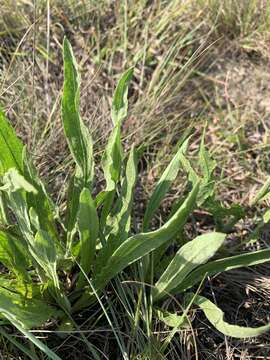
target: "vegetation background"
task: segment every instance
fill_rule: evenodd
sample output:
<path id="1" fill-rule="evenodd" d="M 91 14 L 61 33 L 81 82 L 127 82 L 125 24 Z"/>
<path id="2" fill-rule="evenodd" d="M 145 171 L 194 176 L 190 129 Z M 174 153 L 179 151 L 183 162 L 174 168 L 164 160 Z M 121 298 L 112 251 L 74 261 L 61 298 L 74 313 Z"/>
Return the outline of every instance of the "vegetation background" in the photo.
<path id="1" fill-rule="evenodd" d="M 139 213 L 184 131 L 189 128 L 194 130 L 191 146 L 191 159 L 195 158 L 203 130 L 206 127 L 206 143 L 211 155 L 217 160 L 218 196 L 225 206 L 237 203 L 248 206 L 257 189 L 266 181 L 270 171 L 270 61 L 270 3 L 266 0 L 172 0 L 168 1 L 154 0 L 84 1 L 0 0 L 0 103 L 34 158 L 36 164 L 58 203 L 63 205 L 67 178 L 71 170 L 71 161 L 61 127 L 60 100 L 63 80 L 61 51 L 63 35 L 67 35 L 71 42 L 82 74 L 81 111 L 82 117 L 91 130 L 95 144 L 95 157 L 99 157 L 111 128 L 110 109 L 112 92 L 119 74 L 129 67 L 135 64 L 135 73 L 130 92 L 130 113 L 123 127 L 125 147 L 129 148 L 132 143 L 145 146 L 146 153 L 140 163 L 140 184 L 136 192 Z M 270 274 L 268 264 L 254 268 L 229 272 L 212 279 L 205 290 L 228 315 L 228 320 L 244 325 L 255 326 L 269 317 Z M 193 329 L 177 333 L 174 340 L 175 348 L 172 359 L 201 359 L 270 359 L 270 343 L 268 334 L 245 341 L 226 338 L 211 329 L 202 314 L 193 323 Z M 60 348 L 65 359 L 89 359 L 75 336 L 70 336 L 69 341 L 63 340 L 57 345 L 52 341 L 52 346 Z M 185 231 L 195 234 L 212 228 L 212 222 L 207 213 L 198 211 L 190 221 Z M 231 241 L 242 241 L 252 230 L 256 221 L 250 208 L 249 215 L 230 234 Z M 160 224 L 171 207 L 172 200 L 178 197 L 185 183 L 180 176 L 171 193 L 165 200 L 155 221 Z M 89 331 L 88 336 L 101 342 L 108 357 L 111 350 L 111 333 L 104 328 L 101 333 Z M 17 348 L 2 338 L 0 356 L 4 359 L 22 358 Z M 265 228 L 260 240 L 250 247 L 250 251 L 270 244 L 269 228 Z M 55 334 L 43 334 L 49 344 Z M 82 330 L 87 331 L 87 323 Z"/>

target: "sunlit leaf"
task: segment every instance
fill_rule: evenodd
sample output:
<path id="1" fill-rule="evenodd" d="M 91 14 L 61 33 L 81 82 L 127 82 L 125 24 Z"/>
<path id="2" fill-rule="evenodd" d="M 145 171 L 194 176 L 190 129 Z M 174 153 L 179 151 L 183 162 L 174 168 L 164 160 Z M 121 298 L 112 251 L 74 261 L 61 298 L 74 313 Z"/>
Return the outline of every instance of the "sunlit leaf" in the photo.
<path id="1" fill-rule="evenodd" d="M 178 286 L 192 270 L 208 261 L 216 252 L 222 244 L 226 235 L 221 233 L 210 233 L 201 235 L 190 241 L 181 247 L 176 254 L 165 271 L 155 285 L 152 292 L 154 301 L 158 300 Z"/>
<path id="2" fill-rule="evenodd" d="M 222 310 L 217 307 L 214 303 L 202 296 L 197 295 L 195 298 L 194 303 L 200 307 L 211 324 L 219 331 L 223 334 L 227 336 L 238 338 L 245 338 L 257 336 L 266 332 L 270 330 L 270 323 L 256 328 L 239 326 L 230 324 L 224 320 L 224 314 Z"/>

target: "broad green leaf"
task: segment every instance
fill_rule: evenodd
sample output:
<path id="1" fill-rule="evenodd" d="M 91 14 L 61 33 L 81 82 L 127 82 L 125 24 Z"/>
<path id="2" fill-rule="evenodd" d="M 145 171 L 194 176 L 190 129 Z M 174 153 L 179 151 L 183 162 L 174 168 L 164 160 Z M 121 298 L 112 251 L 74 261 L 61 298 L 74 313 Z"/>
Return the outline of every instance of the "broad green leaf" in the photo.
<path id="1" fill-rule="evenodd" d="M 2 179 L 3 186 L 0 189 L 6 193 L 8 200 L 8 206 L 13 212 L 17 220 L 18 225 L 22 235 L 23 235 L 22 242 L 24 245 L 28 244 L 28 247 L 34 244 L 34 239 L 30 221 L 28 213 L 28 208 L 26 200 L 26 192 L 32 192 L 36 193 L 36 189 L 29 183 L 25 180 L 23 176 L 19 174 L 17 170 L 11 167 L 5 174 Z"/>
<path id="2" fill-rule="evenodd" d="M 28 254 L 26 250 L 21 241 L 10 234 L 6 232 L 0 230 L 0 262 L 6 266 L 9 270 L 15 273 L 17 277 L 25 280 L 29 280 L 28 274 L 26 270 L 30 263 Z"/>
<path id="3" fill-rule="evenodd" d="M 57 254 L 55 245 L 53 240 L 48 233 L 40 229 L 35 236 L 34 248 L 30 247 L 31 254 L 49 279 L 53 281 L 53 286 L 50 285 L 49 289 L 61 308 L 62 307 L 66 311 L 70 312 L 70 304 L 68 300 L 60 288 L 60 284 L 57 272 Z"/>
<path id="4" fill-rule="evenodd" d="M 41 326 L 49 319 L 53 317 L 58 317 L 62 312 L 54 308 L 39 300 L 31 300 L 24 297 L 1 287 L 0 290 L 0 314 L 5 317 L 9 316 L 11 318 L 20 323 L 21 326 L 26 329 L 29 329 Z"/>
<path id="5" fill-rule="evenodd" d="M 49 234 L 44 231 L 40 229 L 38 230 L 35 236 L 35 241 L 33 245 L 33 250 L 35 259 L 39 264 L 42 268 L 46 274 L 53 282 L 56 288 L 59 288 L 59 281 L 56 269 L 57 267 L 57 256 L 55 246 L 53 239 L 49 235 Z"/>
<path id="6" fill-rule="evenodd" d="M 96 242 L 98 237 L 99 229 L 99 221 L 98 216 L 93 199 L 92 199 L 90 191 L 86 188 L 84 188 L 81 193 L 80 198 L 79 208 L 78 215 L 78 228 L 80 236 L 80 264 L 85 273 L 88 275 L 93 264 L 94 256 L 95 256 Z M 85 280 L 83 275 L 84 274 L 80 273 L 80 277 L 78 281 L 78 286 L 80 287 L 84 284 Z"/>
<path id="7" fill-rule="evenodd" d="M 169 312 L 161 309 L 156 311 L 156 314 L 159 320 L 163 322 L 166 326 L 174 328 L 180 328 L 186 323 L 185 318 L 183 315 L 178 315 L 174 313 Z"/>
<path id="8" fill-rule="evenodd" d="M 94 283 L 97 289 L 103 288 L 104 285 L 127 266 L 154 250 L 175 236 L 179 232 L 180 232 L 186 221 L 187 217 L 194 206 L 196 202 L 196 197 L 199 190 L 199 183 L 197 183 L 192 190 L 182 205 L 174 215 L 158 230 L 146 233 L 141 233 L 130 237 L 119 246 L 110 257 L 107 263 L 101 271 L 96 276 Z"/>
<path id="9" fill-rule="evenodd" d="M 18 139 L 14 130 L 6 118 L 4 114 L 0 108 L 0 176 L 3 176 L 5 172 L 12 168 L 16 168 L 19 172 L 23 173 L 22 154 L 23 146 L 22 142 Z"/>
<path id="10" fill-rule="evenodd" d="M 189 160 L 185 157 L 183 152 L 180 152 L 179 156 L 181 163 L 181 164 L 183 168 L 186 172 L 188 175 L 188 179 L 191 183 L 194 187 L 194 185 L 199 179 L 199 177 L 194 170 Z"/>
<path id="11" fill-rule="evenodd" d="M 67 231 L 67 252 L 68 252 L 73 249 L 72 248 L 73 237 L 75 236 L 76 232 L 75 226 L 76 224 L 78 211 L 79 209 L 79 200 L 80 194 L 84 186 L 83 180 L 77 170 L 76 171 L 75 173 L 72 177 L 69 183 L 67 197 L 67 207 L 66 222 L 65 220 Z"/>
<path id="12" fill-rule="evenodd" d="M 123 151 L 121 143 L 120 132 L 120 124 L 116 124 L 110 136 L 102 158 L 102 166 L 106 183 L 106 187 L 105 191 L 107 192 L 114 191 L 120 176 L 123 155 Z"/>
<path id="13" fill-rule="evenodd" d="M 42 295 L 47 289 L 47 285 L 42 284 L 32 279 L 34 278 L 36 280 L 34 272 L 28 271 L 28 279 L 22 279 L 18 277 L 14 277 L 12 273 L 1 274 L 0 281 L 0 287 L 8 291 L 19 295 L 26 300 L 29 299 L 41 299 Z M 27 271 L 27 268 L 24 270 Z M 33 278 L 31 277 L 32 274 Z"/>
<path id="14" fill-rule="evenodd" d="M 257 193 L 254 198 L 251 202 L 251 206 L 253 206 L 257 204 L 259 202 L 265 199 L 270 196 L 270 176 L 267 180 Z"/>
<path id="15" fill-rule="evenodd" d="M 243 338 L 254 337 L 264 333 L 270 330 L 270 323 L 256 328 L 239 326 L 238 325 L 234 325 L 227 323 L 224 319 L 224 312 L 220 309 L 213 303 L 209 300 L 202 296 L 197 295 L 195 298 L 194 303 L 200 307 L 211 324 L 219 331 L 224 335 L 236 338 Z"/>
<path id="16" fill-rule="evenodd" d="M 143 231 L 147 231 L 151 220 L 154 214 L 160 205 L 161 202 L 164 197 L 169 189 L 173 181 L 175 180 L 181 165 L 180 160 L 180 154 L 185 153 L 187 148 L 188 142 L 190 137 L 183 142 L 175 155 L 163 173 L 156 186 L 149 200 L 145 213 L 143 221 Z"/>
<path id="17" fill-rule="evenodd" d="M 59 289 L 59 283 L 56 271 L 56 258 L 55 243 L 48 233 L 40 229 L 35 236 L 31 225 L 28 208 L 26 200 L 26 192 L 36 191 L 34 187 L 25 180 L 23 176 L 20 175 L 16 169 L 11 169 L 3 176 L 3 185 L 1 189 L 5 189 L 9 198 L 9 206 L 16 217 L 22 236 L 21 242 L 28 251 L 34 261 L 32 262 L 42 277 L 42 282 L 47 282 L 43 275 L 44 272 L 48 278 L 52 280 L 56 289 Z M 39 222 L 37 218 L 34 225 L 39 226 Z M 32 219 L 37 216 L 32 212 Z"/>
<path id="18" fill-rule="evenodd" d="M 154 301 L 159 300 L 178 286 L 193 269 L 206 262 L 213 256 L 222 244 L 225 238 L 225 234 L 212 232 L 214 233 L 204 234 L 197 237 L 193 240 L 187 243 L 180 248 L 173 259 L 152 290 L 153 298 Z"/>
<path id="19" fill-rule="evenodd" d="M 26 148 L 23 148 L 23 156 L 24 176 L 27 181 L 32 184 L 37 191 L 36 193 L 31 192 L 27 192 L 26 197 L 28 208 L 33 208 L 38 216 L 39 222 L 39 227 L 50 234 L 57 242 L 58 240 L 56 227 L 55 223 L 54 218 L 56 211 L 56 207 L 53 202 L 46 190 L 45 186 L 39 177 L 36 170 L 27 155 Z"/>
<path id="20" fill-rule="evenodd" d="M 37 191 L 32 184 L 31 184 L 21 175 L 20 174 L 17 169 L 13 168 L 10 168 L 5 174 L 3 178 L 3 184 L 4 184 L 0 189 L 0 190 L 12 193 L 16 192 L 18 190 L 23 190 L 27 192 L 32 192 L 37 195 Z"/>
<path id="21" fill-rule="evenodd" d="M 200 266 L 189 274 L 184 280 L 180 286 L 176 288 L 174 292 L 181 292 L 193 286 L 201 280 L 206 276 L 211 276 L 221 272 L 227 271 L 243 267 L 252 266 L 258 265 L 270 261 L 270 249 L 265 249 L 263 250 L 255 251 L 255 252 L 238 255 L 222 259 L 215 260 L 204 265 Z"/>
<path id="22" fill-rule="evenodd" d="M 64 130 L 70 150 L 84 180 L 84 185 L 88 184 L 92 181 L 93 173 L 92 148 L 92 142 L 91 137 L 86 127 L 81 120 L 79 111 L 80 83 L 80 77 L 74 55 L 70 44 L 65 37 L 63 44 L 64 72 L 64 83 L 62 99 L 62 117 Z"/>
<path id="23" fill-rule="evenodd" d="M 70 249 L 76 221 L 79 204 L 79 197 L 81 192 L 84 187 L 90 188 L 93 178 L 93 149 L 91 137 L 86 127 L 80 117 L 79 109 L 80 85 L 80 77 L 71 46 L 67 39 L 65 37 L 63 44 L 64 72 L 64 83 L 62 101 L 62 118 L 65 135 L 72 155 L 76 164 L 75 175 L 71 182 L 68 193 L 68 199 L 67 218 L 66 220 L 68 233 L 67 236 L 68 249 Z"/>

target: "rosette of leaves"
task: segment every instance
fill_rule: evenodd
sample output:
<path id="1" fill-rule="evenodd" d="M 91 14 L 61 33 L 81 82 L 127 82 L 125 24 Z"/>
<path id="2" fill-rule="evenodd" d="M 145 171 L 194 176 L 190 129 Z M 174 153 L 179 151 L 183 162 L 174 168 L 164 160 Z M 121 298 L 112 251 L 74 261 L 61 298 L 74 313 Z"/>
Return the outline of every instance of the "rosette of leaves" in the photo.
<path id="1" fill-rule="evenodd" d="M 202 141 L 200 152 L 200 159 L 203 166 L 202 177 L 196 174 L 185 156 L 187 150 L 189 138 L 182 140 L 176 153 L 162 175 L 155 188 L 146 208 L 141 233 L 132 233 L 132 211 L 137 175 L 138 152 L 133 145 L 126 156 L 121 145 L 121 126 L 128 113 L 128 85 L 132 77 L 133 69 L 127 70 L 120 79 L 114 92 L 111 114 L 113 125 L 101 162 L 106 184 L 105 189 L 93 197 L 93 186 L 95 178 L 92 140 L 88 129 L 81 119 L 79 110 L 80 78 L 74 56 L 68 40 L 64 39 L 63 47 L 64 69 L 64 82 L 62 100 L 62 114 L 63 126 L 69 149 L 74 161 L 75 167 L 68 189 L 66 213 L 62 220 L 56 205 L 50 196 L 31 161 L 26 149 L 1 111 L 0 116 L 0 261 L 2 267 L 0 277 L 0 313 L 2 324 L 11 323 L 52 359 L 60 358 L 31 333 L 28 329 L 44 326 L 48 320 L 60 321 L 96 302 L 98 294 L 102 293 L 109 282 L 129 266 L 142 260 L 143 267 L 142 276 L 144 281 L 150 280 L 152 290 L 146 294 L 153 299 L 153 307 L 159 308 L 163 298 L 172 293 L 186 292 L 186 299 L 202 308 L 212 325 L 225 334 L 239 337 L 256 335 L 268 329 L 269 325 L 255 329 L 237 327 L 223 322 L 223 313 L 208 300 L 188 291 L 206 276 L 241 267 L 259 264 L 269 260 L 270 249 L 210 261 L 224 242 L 225 234 L 217 232 L 201 235 L 190 241 L 184 242 L 162 271 L 158 265 L 166 255 L 166 250 L 183 231 L 183 227 L 194 208 L 213 197 L 213 186 L 212 175 L 215 163 L 210 159 Z M 149 230 L 152 219 L 182 166 L 186 171 L 192 186 L 187 196 L 180 201 L 167 221 L 159 229 Z M 158 309 L 156 314 L 162 320 L 173 325 L 174 330 L 181 326 L 185 315 L 172 317 L 173 322 Z M 154 273 L 148 276 L 150 262 Z"/>

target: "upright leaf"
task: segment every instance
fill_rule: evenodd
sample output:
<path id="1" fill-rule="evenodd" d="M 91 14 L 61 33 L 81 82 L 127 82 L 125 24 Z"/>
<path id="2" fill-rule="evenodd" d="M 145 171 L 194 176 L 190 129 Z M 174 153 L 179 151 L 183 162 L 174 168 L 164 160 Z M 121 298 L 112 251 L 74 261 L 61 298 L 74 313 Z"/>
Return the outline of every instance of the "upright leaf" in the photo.
<path id="1" fill-rule="evenodd" d="M 80 264 L 85 273 L 88 274 L 93 264 L 94 256 L 95 256 L 96 242 L 98 237 L 99 229 L 99 221 L 98 216 L 93 199 L 92 199 L 90 191 L 86 188 L 84 188 L 81 193 L 80 198 L 79 208 L 78 215 L 78 228 L 80 236 Z M 78 287 L 81 287 L 85 283 L 84 275 L 80 272 L 80 277 L 78 281 Z"/>
<path id="2" fill-rule="evenodd" d="M 189 139 L 188 137 L 181 145 L 179 149 L 163 173 L 156 186 L 151 196 L 146 209 L 143 222 L 143 231 L 147 231 L 151 220 L 154 214 L 160 205 L 162 200 L 169 189 L 172 183 L 176 178 L 177 175 L 180 168 L 181 162 L 180 163 L 181 154 L 184 154 L 186 151 Z"/>
<path id="3" fill-rule="evenodd" d="M 33 248 L 34 248 L 35 258 L 46 274 L 54 283 L 55 287 L 59 288 L 59 281 L 56 269 L 57 267 L 57 256 L 54 242 L 48 233 L 40 229 L 35 236 L 35 240 Z"/>
<path id="4" fill-rule="evenodd" d="M 128 85 L 133 74 L 133 67 L 123 74 L 118 83 L 113 97 L 112 108 L 112 112 L 111 114 L 114 126 L 103 155 L 102 160 L 102 166 L 106 183 L 106 188 L 104 192 L 99 193 L 96 200 L 97 204 L 103 203 L 103 208 L 100 221 L 102 229 L 105 225 L 106 219 L 111 209 L 113 203 L 116 187 L 121 174 L 123 155 L 120 132 L 122 123 L 127 115 L 128 105 L 128 101 L 127 97 L 128 93 Z"/>
<path id="5" fill-rule="evenodd" d="M 133 203 L 133 199 L 135 188 L 136 181 L 137 177 L 137 155 L 135 151 L 134 147 L 132 147 L 127 162 L 125 175 L 122 186 L 121 191 L 111 215 L 108 217 L 104 234 L 108 234 L 107 241 L 103 246 L 99 253 L 98 259 L 95 265 L 95 271 L 100 271 L 107 262 L 112 253 L 120 246 L 122 242 L 123 242 L 128 238 L 130 229 L 131 212 Z"/>
<path id="6" fill-rule="evenodd" d="M 112 110 L 111 115 L 114 125 L 121 123 L 126 118 L 128 109 L 128 102 L 127 98 L 128 94 L 128 85 L 133 75 L 134 68 L 130 68 L 122 75 L 118 83 L 114 93 L 112 104 Z"/>
<path id="7" fill-rule="evenodd" d="M 92 147 L 92 142 L 91 137 L 86 127 L 80 117 L 79 109 L 80 87 L 80 77 L 74 55 L 70 44 L 65 37 L 63 44 L 64 72 L 64 83 L 62 99 L 62 117 L 64 130 L 70 150 L 77 165 L 84 179 L 85 184 L 87 184 L 92 180 L 93 174 Z"/>
<path id="8" fill-rule="evenodd" d="M 56 212 L 56 208 L 43 183 L 39 177 L 35 168 L 32 163 L 28 157 L 26 152 L 26 148 L 24 146 L 23 153 L 23 157 L 24 175 L 26 180 L 33 185 L 36 190 L 36 193 L 31 192 L 27 192 L 26 197 L 28 208 L 33 208 L 37 214 L 39 221 L 41 229 L 49 233 L 49 235 L 55 239 L 55 241 L 58 241 L 56 227 L 55 223 L 54 218 Z"/>
<path id="9" fill-rule="evenodd" d="M 19 172 L 23 173 L 23 169 L 22 156 L 23 146 L 22 142 L 18 139 L 14 130 L 9 123 L 1 109 L 0 110 L 0 176 L 3 176 L 5 172 L 11 168 L 16 168 Z"/>
<path id="10" fill-rule="evenodd" d="M 86 127 L 80 117 L 79 109 L 80 85 L 80 78 L 76 63 L 71 46 L 67 39 L 65 37 L 63 44 L 64 72 L 64 83 L 62 101 L 62 117 L 65 135 L 68 143 L 69 148 L 76 164 L 75 176 L 72 180 L 69 188 L 68 197 L 67 223 L 68 235 L 68 247 L 71 247 L 72 237 L 72 233 L 76 222 L 79 203 L 79 197 L 83 187 L 90 188 L 93 177 L 93 153 L 91 137 Z"/>
<path id="11" fill-rule="evenodd" d="M 133 145 L 132 147 L 127 160 L 126 170 L 124 178 L 122 184 L 120 193 L 113 210 L 111 215 L 108 220 L 107 223 L 109 230 L 109 242 L 112 237 L 116 237 L 118 239 L 118 243 L 120 246 L 120 243 L 127 239 L 129 233 L 130 227 L 130 221 L 134 195 L 135 188 L 137 177 L 137 155 Z"/>

